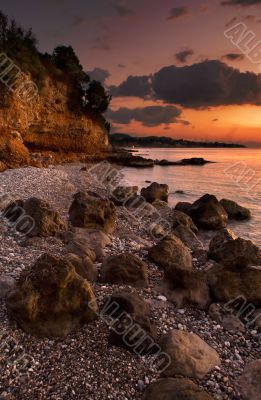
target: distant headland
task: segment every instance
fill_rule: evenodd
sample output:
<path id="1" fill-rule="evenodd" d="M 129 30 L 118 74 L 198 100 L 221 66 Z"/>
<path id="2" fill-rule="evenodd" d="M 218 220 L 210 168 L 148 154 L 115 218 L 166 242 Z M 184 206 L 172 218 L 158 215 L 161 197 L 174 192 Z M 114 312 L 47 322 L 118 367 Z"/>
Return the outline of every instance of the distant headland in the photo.
<path id="1" fill-rule="evenodd" d="M 114 146 L 125 147 L 135 146 L 136 147 L 167 147 L 174 148 L 178 147 L 193 148 L 197 147 L 208 148 L 245 148 L 246 146 L 240 144 L 217 142 L 210 142 L 192 141 L 181 139 L 173 139 L 169 137 L 150 136 L 144 137 L 136 137 L 121 133 L 109 134 L 110 143 Z"/>

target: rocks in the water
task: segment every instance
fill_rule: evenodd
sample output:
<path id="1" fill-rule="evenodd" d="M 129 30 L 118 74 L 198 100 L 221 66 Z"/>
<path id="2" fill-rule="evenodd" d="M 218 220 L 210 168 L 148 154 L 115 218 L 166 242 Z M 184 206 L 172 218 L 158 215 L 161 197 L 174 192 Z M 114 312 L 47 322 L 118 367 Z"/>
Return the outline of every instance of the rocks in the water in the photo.
<path id="1" fill-rule="evenodd" d="M 168 202 L 169 189 L 168 185 L 164 184 L 159 184 L 155 182 L 146 188 L 142 188 L 141 192 L 141 196 L 146 199 L 147 202 L 152 203 L 156 200 L 161 200 L 167 202 Z"/>
<path id="2" fill-rule="evenodd" d="M 164 269 L 168 267 L 173 268 L 177 267 L 183 269 L 192 269 L 192 258 L 190 253 L 188 249 L 181 241 L 181 240 L 174 235 L 166 237 L 154 246 L 149 250 L 149 258 L 156 264 L 160 267 Z"/>
<path id="3" fill-rule="evenodd" d="M 46 202 L 37 198 L 30 198 L 26 200 L 18 200 L 8 205 L 3 214 L 15 227 L 17 231 L 27 235 L 29 237 L 37 237 L 35 236 L 44 237 L 53 236 L 66 230 L 67 228 L 66 224 L 61 218 L 59 213 L 51 208 L 51 206 Z"/>
<path id="4" fill-rule="evenodd" d="M 175 378 L 162 378 L 153 383 L 148 386 L 143 396 L 143 400 L 213 400 L 213 398 L 206 392 L 189 379 Z"/>
<path id="5" fill-rule="evenodd" d="M 218 353 L 197 335 L 196 334 L 179 330 L 173 330 L 164 335 L 161 341 L 162 351 L 166 352 L 170 356 L 171 362 L 169 366 L 163 372 L 164 376 L 171 377 L 178 375 L 198 379 L 202 379 L 212 370 L 217 366 L 220 365 L 220 359 Z"/>
<path id="6" fill-rule="evenodd" d="M 234 268 L 244 268 L 248 266 L 261 266 L 261 252 L 260 248 L 254 245 L 250 240 L 246 240 L 241 238 L 238 238 L 234 240 L 229 240 L 225 242 L 219 246 L 213 249 L 213 243 L 211 247 L 212 251 L 209 253 L 209 257 L 219 263 L 229 268 L 229 269 Z"/>
<path id="7" fill-rule="evenodd" d="M 128 253 L 122 253 L 124 254 L 113 255 L 106 258 L 103 262 L 101 272 L 101 276 L 102 282 L 114 284 L 127 284 L 139 287 L 143 287 L 148 285 L 148 268 L 145 262 L 136 256 Z"/>
<path id="8" fill-rule="evenodd" d="M 261 391 L 261 358 L 250 363 L 246 366 L 242 375 L 239 381 L 239 384 L 241 389 L 241 393 L 243 400 L 256 400 L 260 399 Z"/>
<path id="9" fill-rule="evenodd" d="M 84 228 L 74 228 L 73 231 L 67 232 L 63 237 L 64 241 L 67 245 L 68 251 L 80 255 L 80 256 L 89 255 L 91 250 L 95 255 L 90 257 L 92 259 L 102 260 L 106 254 L 105 249 L 111 242 L 111 240 L 107 234 L 101 230 Z"/>
<path id="10" fill-rule="evenodd" d="M 209 229 L 217 230 L 226 227 L 228 219 L 228 216 L 226 212 L 215 196 L 207 194 L 199 199 L 193 203 L 189 209 L 189 214 L 197 226 L 202 228 Z"/>
<path id="11" fill-rule="evenodd" d="M 220 202 L 220 203 L 223 207 L 227 213 L 229 218 L 232 219 L 239 220 L 243 220 L 250 219 L 251 217 L 251 211 L 245 207 L 239 205 L 234 201 L 226 199 L 222 199 Z"/>
<path id="12" fill-rule="evenodd" d="M 186 305 L 191 305 L 201 309 L 207 309 L 211 301 L 210 296 L 208 283 L 204 272 L 195 270 L 186 270 L 170 265 L 164 270 L 165 277 L 170 289 L 167 294 L 168 299 L 173 302 L 176 306 L 180 308 Z"/>
<path id="13" fill-rule="evenodd" d="M 10 276 L 4 275 L 0 275 L 0 299 L 2 299 L 6 297 L 14 290 L 16 283 L 15 279 Z"/>
<path id="14" fill-rule="evenodd" d="M 127 203 L 137 196 L 138 190 L 139 190 L 138 186 L 118 186 L 112 193 L 111 199 L 114 203 L 115 205 L 120 206 L 127 205 Z"/>
<path id="15" fill-rule="evenodd" d="M 104 199 L 98 195 L 92 192 L 82 193 L 84 192 L 79 192 L 74 195 L 74 200 L 69 210 L 69 219 L 72 225 L 76 227 L 88 228 L 95 229 L 99 229 L 104 231 L 107 233 L 111 233 L 115 230 L 116 218 L 116 212 L 114 203 L 108 199 Z"/>
<path id="16" fill-rule="evenodd" d="M 78 274 L 85 279 L 86 279 L 90 282 L 95 282 L 97 279 L 98 275 L 98 271 L 92 261 L 88 256 L 84 257 L 81 257 L 75 254 L 71 253 L 70 253 L 66 255 L 66 260 L 68 260 L 74 267 L 77 273 Z"/>
<path id="17" fill-rule="evenodd" d="M 245 326 L 237 316 L 230 313 L 225 309 L 222 305 L 213 303 L 209 308 L 209 315 L 217 322 L 221 325 L 228 331 L 234 333 L 240 332 L 244 332 L 245 330 Z"/>
<path id="18" fill-rule="evenodd" d="M 233 232 L 233 231 L 227 228 L 224 228 L 219 231 L 218 231 L 216 235 L 211 239 L 209 247 L 209 252 L 212 253 L 219 249 L 223 244 L 231 240 L 233 240 L 237 239 L 237 237 Z"/>
<path id="19" fill-rule="evenodd" d="M 178 210 L 174 209 L 172 213 L 173 227 L 174 229 L 180 226 L 180 225 L 185 226 L 185 227 L 190 229 L 192 232 L 197 233 L 198 231 L 198 229 L 194 223 L 190 216 L 183 212 Z"/>
<path id="20" fill-rule="evenodd" d="M 218 302 L 226 302 L 243 296 L 247 301 L 255 305 L 260 306 L 261 304 L 261 267 L 253 267 L 237 268 L 231 269 L 226 266 L 216 265 L 208 271 L 208 279 L 213 299 Z"/>
<path id="21" fill-rule="evenodd" d="M 68 260 L 45 254 L 39 258 L 33 266 L 28 270 L 23 272 L 19 280 L 15 290 L 8 299 L 7 303 L 8 309 L 10 314 L 26 332 L 41 337 L 65 337 L 72 332 L 86 323 L 96 319 L 98 308 L 95 297 L 89 282 L 77 274 L 74 267 Z"/>
<path id="22" fill-rule="evenodd" d="M 204 159 L 205 158 L 199 157 L 195 157 L 187 159 L 183 159 L 182 158 L 181 163 L 185 165 L 200 166 L 204 165 L 208 163 L 210 163 L 212 162 Z"/>
<path id="23" fill-rule="evenodd" d="M 179 226 L 175 228 L 173 232 L 175 236 L 177 236 L 183 243 L 184 244 L 193 251 L 195 251 L 203 249 L 203 244 L 198 238 L 196 234 L 189 228 L 183 225 L 179 225 Z"/>
<path id="24" fill-rule="evenodd" d="M 186 202 L 178 202 L 175 207 L 175 210 L 181 211 L 182 212 L 188 215 L 189 215 L 189 211 L 191 206 L 192 206 L 192 203 Z"/>

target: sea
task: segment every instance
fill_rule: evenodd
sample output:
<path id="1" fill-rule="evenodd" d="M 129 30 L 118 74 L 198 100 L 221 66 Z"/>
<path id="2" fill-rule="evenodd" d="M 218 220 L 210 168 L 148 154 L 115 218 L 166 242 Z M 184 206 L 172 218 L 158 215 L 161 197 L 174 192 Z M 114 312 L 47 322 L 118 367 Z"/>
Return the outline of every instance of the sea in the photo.
<path id="1" fill-rule="evenodd" d="M 202 166 L 156 166 L 153 168 L 131 168 L 127 167 L 123 169 L 124 178 L 125 184 L 139 186 L 140 189 L 149 185 L 148 181 L 168 184 L 170 189 L 169 204 L 174 207 L 179 202 L 193 202 L 206 193 L 213 194 L 220 200 L 224 198 L 230 199 L 250 209 L 252 213 L 252 218 L 248 221 L 229 221 L 229 226 L 237 236 L 252 240 L 256 245 L 261 246 L 261 149 L 251 148 L 195 148 L 191 149 L 185 148 L 138 148 L 134 154 L 149 158 L 161 160 L 164 159 L 172 161 L 178 161 L 185 158 L 200 157 L 213 162 Z"/>

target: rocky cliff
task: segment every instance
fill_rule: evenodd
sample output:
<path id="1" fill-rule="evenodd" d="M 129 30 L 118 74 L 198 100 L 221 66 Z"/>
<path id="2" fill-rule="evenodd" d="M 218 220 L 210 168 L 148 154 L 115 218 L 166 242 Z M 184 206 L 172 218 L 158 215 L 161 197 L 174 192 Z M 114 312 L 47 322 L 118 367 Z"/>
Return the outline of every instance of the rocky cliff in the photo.
<path id="1" fill-rule="evenodd" d="M 46 78 L 43 86 L 36 97 L 30 101 L 24 101 L 6 89 L 2 90 L 2 84 L 1 86 L 0 121 L 0 171 L 6 169 L 26 165 L 40 165 L 44 156 L 45 161 L 49 156 L 50 162 L 58 162 L 67 160 L 81 158 L 85 155 L 96 155 L 107 150 L 109 146 L 107 133 L 103 120 L 80 112 L 71 111 L 68 105 L 68 93 L 69 89 L 67 84 L 63 82 L 52 80 L 50 77 Z"/>

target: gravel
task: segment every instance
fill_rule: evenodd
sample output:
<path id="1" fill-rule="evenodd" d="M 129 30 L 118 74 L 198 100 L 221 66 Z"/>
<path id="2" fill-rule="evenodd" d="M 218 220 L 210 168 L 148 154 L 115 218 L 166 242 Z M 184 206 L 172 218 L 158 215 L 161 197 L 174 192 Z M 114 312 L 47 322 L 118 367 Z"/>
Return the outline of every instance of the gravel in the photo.
<path id="1" fill-rule="evenodd" d="M 158 378 L 157 372 L 150 368 L 149 357 L 139 357 L 121 348 L 108 346 L 109 328 L 103 320 L 99 319 L 85 326 L 79 331 L 63 340 L 38 339 L 23 332 L 14 322 L 9 320 L 4 300 L 0 300 L 0 399 L 31 400 L 65 400 L 69 399 L 90 400 L 140 400 L 148 384 Z M 219 352 L 222 363 L 202 381 L 195 381 L 217 399 L 237 400 L 241 399 L 237 389 L 237 381 L 247 363 L 260 357 L 259 348 L 254 333 L 248 330 L 244 333 L 230 333 L 226 331 L 203 311 L 187 307 L 176 309 L 157 288 L 163 276 L 162 271 L 147 259 L 147 249 L 155 243 L 146 231 L 147 221 L 140 221 L 127 215 L 122 208 L 118 208 L 118 219 L 116 232 L 106 250 L 108 255 L 126 251 L 141 257 L 149 266 L 149 287 L 144 289 L 136 289 L 127 286 L 109 285 L 97 283 L 93 286 L 98 302 L 102 304 L 106 296 L 121 290 L 136 292 L 149 302 L 151 309 L 151 317 L 157 327 L 158 337 L 172 329 L 178 329 L 186 331 L 193 331 Z M 47 201 L 62 214 L 63 218 L 68 219 L 68 210 L 74 193 L 79 190 L 91 190 L 105 195 L 107 191 L 89 180 L 87 174 L 79 169 L 83 166 L 79 164 L 62 165 L 45 169 L 27 168 L 1 172 L 0 199 L 7 195 L 13 199 L 18 198 L 38 197 Z M 60 238 L 27 239 L 19 234 L 0 216 L 0 274 L 17 279 L 22 271 L 34 262 L 42 254 L 46 252 L 56 255 L 65 255 L 65 247 Z M 194 260 L 196 268 L 198 260 Z"/>

